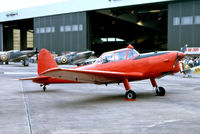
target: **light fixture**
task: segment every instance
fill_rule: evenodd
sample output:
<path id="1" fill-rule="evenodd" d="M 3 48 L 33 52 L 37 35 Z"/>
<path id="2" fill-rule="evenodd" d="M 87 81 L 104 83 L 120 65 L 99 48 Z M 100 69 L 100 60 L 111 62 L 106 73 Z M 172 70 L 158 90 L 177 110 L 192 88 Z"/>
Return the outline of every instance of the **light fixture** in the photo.
<path id="1" fill-rule="evenodd" d="M 159 10 L 151 10 L 148 12 L 153 13 L 159 13 L 161 11 Z"/>
<path id="2" fill-rule="evenodd" d="M 133 10 L 131 10 L 131 14 L 134 14 L 136 12 Z"/>
<path id="3" fill-rule="evenodd" d="M 157 20 L 161 20 L 162 18 L 160 15 L 157 19 Z"/>
<path id="4" fill-rule="evenodd" d="M 115 24 L 115 21 L 113 19 L 112 24 Z"/>
<path id="5" fill-rule="evenodd" d="M 136 23 L 136 24 L 140 26 L 144 26 L 144 23 L 143 25 L 142 20 L 141 20 Z"/>

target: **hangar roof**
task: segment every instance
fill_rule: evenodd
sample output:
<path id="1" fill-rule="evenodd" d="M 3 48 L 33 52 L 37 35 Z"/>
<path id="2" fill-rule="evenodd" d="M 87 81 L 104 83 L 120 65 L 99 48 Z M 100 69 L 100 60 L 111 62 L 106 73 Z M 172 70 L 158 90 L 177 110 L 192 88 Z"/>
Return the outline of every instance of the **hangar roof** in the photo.
<path id="1" fill-rule="evenodd" d="M 2 12 L 0 14 L 0 22 L 2 22 L 16 20 L 31 18 L 39 17 L 43 16 L 47 16 L 59 14 L 70 13 L 77 12 L 94 10 L 101 9 L 111 8 L 127 6 L 135 5 L 146 4 L 161 2 L 173 1 L 175 0 L 67 0 L 69 1 L 59 3 L 41 6 L 34 7 L 16 10 L 12 11 Z"/>

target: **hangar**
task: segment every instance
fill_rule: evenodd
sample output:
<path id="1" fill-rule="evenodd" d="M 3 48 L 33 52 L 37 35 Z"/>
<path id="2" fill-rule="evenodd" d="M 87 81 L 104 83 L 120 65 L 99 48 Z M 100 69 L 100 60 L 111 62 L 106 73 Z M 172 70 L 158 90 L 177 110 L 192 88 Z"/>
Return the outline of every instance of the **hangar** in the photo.
<path id="1" fill-rule="evenodd" d="M 161 50 L 178 50 L 186 44 L 192 47 L 200 47 L 200 39 L 198 36 L 200 33 L 200 0 L 133 0 L 87 0 L 83 1 L 79 0 L 68 0 L 68 1 L 60 3 L 23 9 L 5 12 L 0 13 L 0 50 L 5 50 L 18 49 L 23 50 L 37 48 L 46 48 L 58 54 L 60 54 L 65 51 L 83 51 L 89 49 L 95 51 L 97 55 L 101 54 L 102 52 L 120 48 L 125 46 L 130 43 L 133 44 L 136 49 L 142 52 Z"/>

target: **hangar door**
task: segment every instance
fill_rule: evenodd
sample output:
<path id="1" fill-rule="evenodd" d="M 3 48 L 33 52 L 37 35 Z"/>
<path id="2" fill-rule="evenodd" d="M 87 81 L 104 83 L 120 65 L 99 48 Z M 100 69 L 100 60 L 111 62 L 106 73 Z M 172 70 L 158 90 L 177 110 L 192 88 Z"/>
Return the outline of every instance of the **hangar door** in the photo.
<path id="1" fill-rule="evenodd" d="M 2 50 L 6 51 L 11 50 L 22 50 L 33 49 L 33 19 L 28 19 L 24 20 L 14 21 L 4 22 L 2 25 L 2 34 L 1 38 L 3 38 L 3 43 Z"/>
<path id="2" fill-rule="evenodd" d="M 125 47 L 130 43 L 138 50 L 141 52 L 145 52 L 159 50 L 167 50 L 167 3 L 159 3 L 157 4 L 144 5 L 136 6 L 122 7 L 116 8 L 99 10 L 91 12 L 90 11 L 91 29 L 91 40 L 92 42 L 91 47 L 96 53 L 101 54 L 102 52 L 120 48 Z"/>
<path id="3" fill-rule="evenodd" d="M 3 24 L 0 23 L 0 51 L 3 51 Z"/>

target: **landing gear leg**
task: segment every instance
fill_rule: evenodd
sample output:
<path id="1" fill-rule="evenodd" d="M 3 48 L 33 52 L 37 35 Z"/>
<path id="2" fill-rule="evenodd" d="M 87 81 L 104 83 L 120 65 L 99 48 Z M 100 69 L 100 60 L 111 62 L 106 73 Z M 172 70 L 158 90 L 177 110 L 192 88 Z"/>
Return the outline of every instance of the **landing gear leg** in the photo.
<path id="1" fill-rule="evenodd" d="M 43 90 L 45 93 L 46 89 L 46 85 L 43 86 Z"/>
<path id="2" fill-rule="evenodd" d="M 46 89 L 46 85 L 41 84 L 40 86 L 43 87 L 43 90 L 45 93 Z"/>
<path id="3" fill-rule="evenodd" d="M 24 60 L 23 65 L 25 66 L 29 66 L 29 64 L 28 60 Z"/>
<path id="4" fill-rule="evenodd" d="M 125 99 L 125 100 L 130 101 L 135 101 L 136 99 L 136 93 L 132 90 L 130 89 L 130 85 L 127 78 L 123 80 L 123 83 L 126 90 Z"/>
<path id="5" fill-rule="evenodd" d="M 155 78 L 151 78 L 150 80 L 151 80 L 152 85 L 155 89 L 155 92 L 157 96 L 165 96 L 166 94 L 166 92 L 164 88 L 162 87 L 158 87 L 157 82 L 156 83 Z"/>

